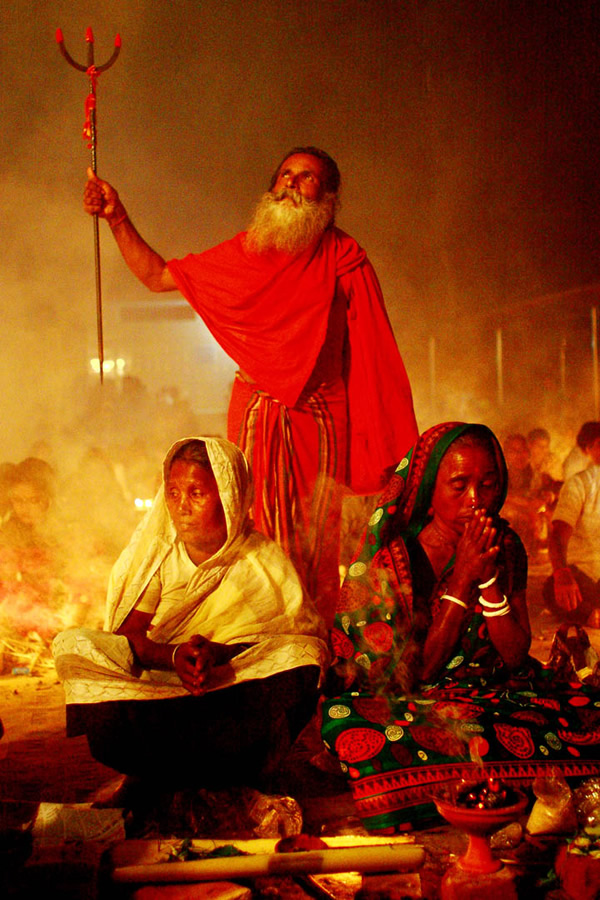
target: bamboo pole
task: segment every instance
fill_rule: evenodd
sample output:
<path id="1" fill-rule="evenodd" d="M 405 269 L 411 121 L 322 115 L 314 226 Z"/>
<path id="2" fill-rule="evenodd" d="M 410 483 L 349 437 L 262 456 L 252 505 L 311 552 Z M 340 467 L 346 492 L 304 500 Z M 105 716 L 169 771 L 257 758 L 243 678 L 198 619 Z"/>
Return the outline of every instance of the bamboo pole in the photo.
<path id="1" fill-rule="evenodd" d="M 564 398 L 567 392 L 566 363 L 567 340 L 564 335 L 561 340 L 559 354 L 561 396 Z"/>
<path id="2" fill-rule="evenodd" d="M 600 401 L 599 372 L 598 361 L 598 323 L 597 319 L 598 307 L 591 307 L 591 338 L 592 356 L 593 378 L 593 389 L 594 403 L 595 419 L 599 419 Z"/>
<path id="3" fill-rule="evenodd" d="M 428 341 L 429 371 L 429 390 L 431 411 L 433 411 L 436 399 L 436 340 L 434 336 L 430 336 Z"/>
<path id="4" fill-rule="evenodd" d="M 503 364 L 503 336 L 501 327 L 496 329 L 496 367 L 497 389 L 497 402 L 499 407 L 504 406 L 504 387 Z"/>

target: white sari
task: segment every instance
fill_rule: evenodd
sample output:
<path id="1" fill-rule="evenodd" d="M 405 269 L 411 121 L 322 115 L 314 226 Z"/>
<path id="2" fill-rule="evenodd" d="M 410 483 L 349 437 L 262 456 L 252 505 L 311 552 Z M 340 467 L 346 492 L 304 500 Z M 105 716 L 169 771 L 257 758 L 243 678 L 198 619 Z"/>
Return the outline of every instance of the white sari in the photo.
<path id="1" fill-rule="evenodd" d="M 205 442 L 226 518 L 227 540 L 211 558 L 197 566 L 177 602 L 157 606 L 149 636 L 158 643 L 183 643 L 196 634 L 223 644 L 251 644 L 225 666 L 213 668 L 209 686 L 211 691 L 307 665 L 319 666 L 322 674 L 329 661 L 324 623 L 304 590 L 292 564 L 278 545 L 253 529 L 249 514 L 252 497 L 252 482 L 247 462 L 240 449 L 220 438 L 198 438 Z M 64 685 L 67 703 L 96 703 L 110 700 L 161 699 L 188 695 L 176 672 L 138 668 L 127 637 L 115 633 L 135 607 L 154 576 L 164 576 L 170 570 L 177 536 L 164 499 L 164 482 L 173 454 L 193 437 L 177 441 L 170 449 L 163 466 L 163 483 L 152 506 L 116 563 L 110 576 L 104 631 L 79 628 L 59 633 L 52 644 L 57 673 Z"/>

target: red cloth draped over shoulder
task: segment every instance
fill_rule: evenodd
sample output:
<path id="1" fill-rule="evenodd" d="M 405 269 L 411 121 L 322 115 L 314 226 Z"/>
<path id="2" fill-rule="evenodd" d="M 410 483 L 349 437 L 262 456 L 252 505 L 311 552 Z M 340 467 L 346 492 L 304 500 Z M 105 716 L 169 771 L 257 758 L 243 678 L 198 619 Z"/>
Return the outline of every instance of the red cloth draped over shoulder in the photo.
<path id="1" fill-rule="evenodd" d="M 204 252 L 168 262 L 169 269 L 181 293 L 198 313 L 221 347 L 258 386 L 285 405 L 294 408 L 313 369 L 326 334 L 330 308 L 338 283 L 348 298 L 348 319 L 350 356 L 347 379 L 350 429 L 350 475 L 347 484 L 358 493 L 376 492 L 385 482 L 385 470 L 394 465 L 415 441 L 417 432 L 409 382 L 386 312 L 377 277 L 361 246 L 352 238 L 336 227 L 327 230 L 320 242 L 295 256 L 273 250 L 259 254 L 247 252 L 243 233 Z"/>

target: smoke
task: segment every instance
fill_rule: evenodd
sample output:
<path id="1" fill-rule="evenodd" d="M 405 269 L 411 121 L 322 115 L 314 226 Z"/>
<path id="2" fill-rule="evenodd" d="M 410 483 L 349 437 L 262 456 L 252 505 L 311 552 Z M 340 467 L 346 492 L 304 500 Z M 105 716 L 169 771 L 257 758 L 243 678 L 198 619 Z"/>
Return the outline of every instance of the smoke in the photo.
<path id="1" fill-rule="evenodd" d="M 222 433 L 233 366 L 178 295 L 151 298 L 124 267 L 105 224 L 100 222 L 105 356 L 114 365 L 101 388 L 89 361 L 98 355 L 92 225 L 80 206 L 89 153 L 81 137 L 88 78 L 67 65 L 55 45 L 54 30 L 61 26 L 67 48 L 78 61 L 86 61 L 85 28 L 93 27 L 96 63 L 109 59 L 117 32 L 124 42 L 119 60 L 98 81 L 98 172 L 116 185 L 139 231 L 167 258 L 204 249 L 244 228 L 277 160 L 292 145 L 320 144 L 338 160 L 344 181 L 339 225 L 359 239 L 375 265 L 413 386 L 420 427 L 443 418 L 479 419 L 503 431 L 544 425 L 564 434 L 594 415 L 589 315 L 596 293 L 556 300 L 528 314 L 529 300 L 599 281 L 598 234 L 598 23 L 592 0 L 553 6 L 534 0 L 520 10 L 507 0 L 489 5 L 473 0 L 401 3 L 390 0 L 309 0 L 299 5 L 276 0 L 153 3 L 110 0 L 81 3 L 15 0 L 1 32 L 3 106 L 0 281 L 3 305 L 3 351 L 0 364 L 3 421 L 0 460 L 18 461 L 38 440 L 48 440 L 66 476 L 93 445 L 122 459 L 134 442 L 160 457 L 182 428 Z M 503 400 L 499 402 L 497 340 L 500 327 L 504 341 Z M 566 352 L 566 375 L 559 369 Z"/>

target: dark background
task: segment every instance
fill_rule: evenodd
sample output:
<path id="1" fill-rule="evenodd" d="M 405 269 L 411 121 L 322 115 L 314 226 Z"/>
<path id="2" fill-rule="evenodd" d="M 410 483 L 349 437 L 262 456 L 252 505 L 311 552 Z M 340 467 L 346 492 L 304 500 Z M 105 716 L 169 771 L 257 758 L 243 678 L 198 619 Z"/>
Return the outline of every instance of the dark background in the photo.
<path id="1" fill-rule="evenodd" d="M 88 80 L 60 57 L 54 35 L 59 25 L 72 56 L 86 62 L 85 28 L 93 27 L 97 65 L 109 58 L 117 31 L 123 38 L 121 57 L 98 82 L 98 172 L 117 186 L 139 231 L 167 258 L 206 248 L 242 229 L 279 158 L 294 144 L 319 144 L 338 160 L 343 178 L 341 225 L 366 248 L 380 276 L 394 328 L 413 384 L 420 426 L 445 418 L 484 420 L 500 430 L 546 425 L 567 444 L 581 420 L 597 416 L 591 326 L 600 275 L 598 252 L 598 103 L 599 5 L 591 0 L 478 0 L 303 0 L 207 0 L 64 2 L 17 0 L 4 12 L 0 43 L 2 130 L 1 278 L 4 345 L 0 370 L 4 458 L 21 456 L 40 434 L 71 442 L 90 405 L 104 402 L 89 360 L 97 354 L 92 226 L 80 209 L 88 152 L 81 137 Z M 101 222 L 105 347 L 107 359 L 122 359 L 129 386 L 143 394 L 146 409 L 173 390 L 211 430 L 224 412 L 233 368 L 175 295 L 158 300 L 131 279 Z M 123 391 L 124 381 L 107 374 L 103 397 Z M 502 328 L 502 392 L 498 385 L 498 328 Z"/>

